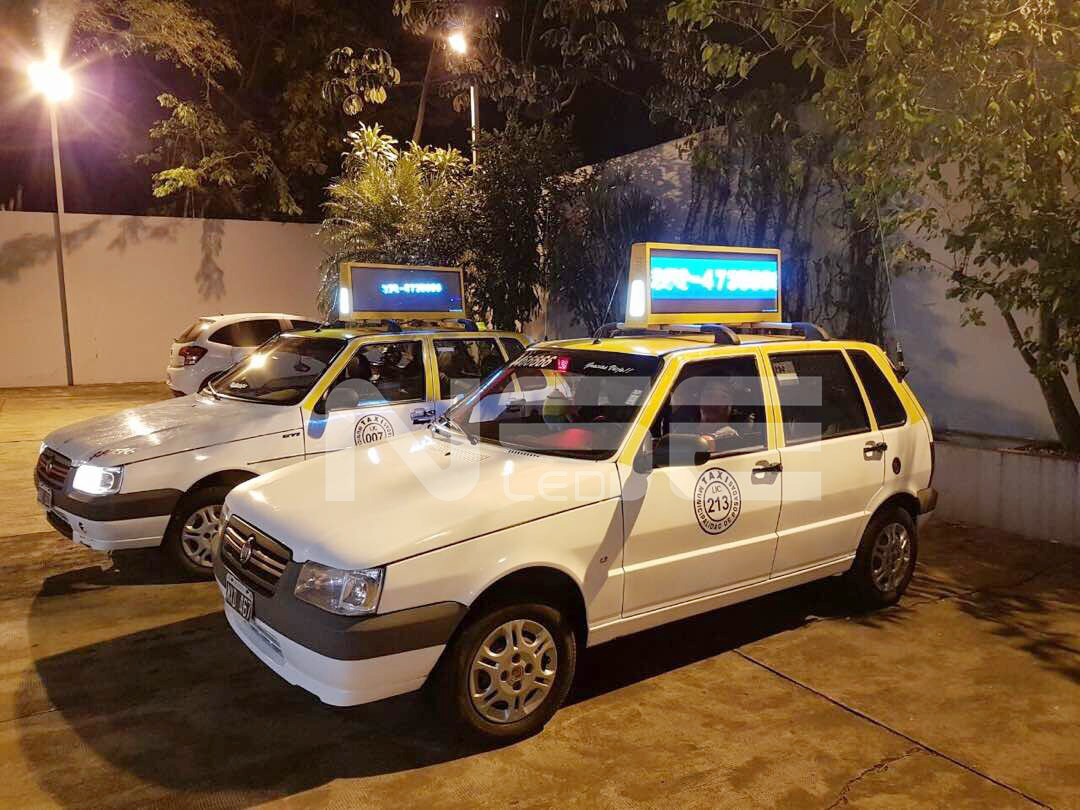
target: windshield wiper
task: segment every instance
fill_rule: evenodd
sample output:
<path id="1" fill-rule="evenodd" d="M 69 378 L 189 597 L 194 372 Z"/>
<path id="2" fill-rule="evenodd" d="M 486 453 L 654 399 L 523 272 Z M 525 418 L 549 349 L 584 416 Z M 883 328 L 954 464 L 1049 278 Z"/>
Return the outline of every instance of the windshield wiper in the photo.
<path id="1" fill-rule="evenodd" d="M 210 392 L 214 399 L 220 401 L 221 397 L 213 386 L 212 381 L 207 381 L 206 387 Z"/>
<path id="2" fill-rule="evenodd" d="M 443 426 L 456 431 L 467 438 L 471 445 L 477 445 L 478 439 L 451 419 L 444 413 L 435 419 L 431 426 L 436 429 Z"/>

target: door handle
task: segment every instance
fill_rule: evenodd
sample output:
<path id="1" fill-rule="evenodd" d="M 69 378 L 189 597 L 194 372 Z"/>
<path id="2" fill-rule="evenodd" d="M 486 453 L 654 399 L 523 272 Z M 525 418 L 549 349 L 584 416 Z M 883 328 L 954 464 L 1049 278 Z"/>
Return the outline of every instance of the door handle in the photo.
<path id="1" fill-rule="evenodd" d="M 883 453 L 888 449 L 887 443 L 883 441 L 876 442 L 874 441 L 869 441 L 864 446 L 864 455 L 868 456 Z"/>
<path id="2" fill-rule="evenodd" d="M 782 472 L 782 462 L 774 462 L 762 461 L 755 465 L 752 471 L 755 473 L 778 473 Z"/>
<path id="3" fill-rule="evenodd" d="M 413 424 L 427 424 L 434 420 L 435 413 L 435 408 L 429 409 L 417 408 L 411 411 L 410 415 Z"/>

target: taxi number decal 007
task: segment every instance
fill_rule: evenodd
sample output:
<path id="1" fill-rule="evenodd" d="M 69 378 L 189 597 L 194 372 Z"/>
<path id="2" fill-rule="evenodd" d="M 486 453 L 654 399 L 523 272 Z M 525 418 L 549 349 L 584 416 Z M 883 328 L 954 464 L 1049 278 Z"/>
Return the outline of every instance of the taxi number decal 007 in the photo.
<path id="1" fill-rule="evenodd" d="M 382 416 L 377 414 L 371 414 L 358 419 L 354 431 L 354 442 L 357 446 L 375 443 L 394 436 L 394 429 L 390 422 Z"/>
<path id="2" fill-rule="evenodd" d="M 699 476 L 694 492 L 693 504 L 696 518 L 702 530 L 709 534 L 720 534 L 729 528 L 736 522 L 741 510 L 741 494 L 736 481 L 727 471 L 719 468 L 713 468 L 705 471 Z"/>

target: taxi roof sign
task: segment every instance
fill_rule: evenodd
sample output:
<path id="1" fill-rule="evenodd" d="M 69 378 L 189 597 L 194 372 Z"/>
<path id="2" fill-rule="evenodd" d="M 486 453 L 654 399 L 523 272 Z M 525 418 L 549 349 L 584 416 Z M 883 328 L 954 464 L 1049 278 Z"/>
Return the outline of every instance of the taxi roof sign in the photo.
<path id="1" fill-rule="evenodd" d="M 644 327 L 661 324 L 744 323 L 778 319 L 780 312 L 780 290 L 781 254 L 779 249 L 695 245 L 648 242 L 632 244 L 625 322 L 628 327 Z"/>
<path id="2" fill-rule="evenodd" d="M 464 317 L 464 286 L 463 273 L 460 268 L 356 262 L 345 262 L 340 265 L 338 305 L 339 316 L 344 320 L 436 320 Z"/>

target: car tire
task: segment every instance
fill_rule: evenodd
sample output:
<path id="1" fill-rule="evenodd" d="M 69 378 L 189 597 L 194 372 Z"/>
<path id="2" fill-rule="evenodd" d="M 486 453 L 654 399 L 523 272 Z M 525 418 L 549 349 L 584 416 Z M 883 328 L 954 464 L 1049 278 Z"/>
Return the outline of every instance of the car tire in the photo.
<path id="1" fill-rule="evenodd" d="M 568 693 L 576 668 L 577 642 L 575 633 L 559 610 L 547 605 L 534 603 L 490 607 L 469 621 L 450 643 L 430 685 L 429 696 L 443 720 L 472 739 L 489 742 L 505 742 L 523 738 L 539 731 L 555 713 Z"/>
<path id="2" fill-rule="evenodd" d="M 908 587 L 914 572 L 918 554 L 918 535 L 916 523 L 909 511 L 898 505 L 878 510 L 870 520 L 862 536 L 853 565 L 845 577 L 849 592 L 857 606 L 864 609 L 877 609 L 895 604 Z"/>
<path id="3" fill-rule="evenodd" d="M 211 554 L 213 536 L 220 524 L 221 511 L 226 497 L 233 487 L 226 486 L 214 486 L 199 489 L 184 496 L 174 511 L 164 535 L 163 549 L 172 563 L 185 573 L 209 579 L 213 574 L 213 562 Z"/>

